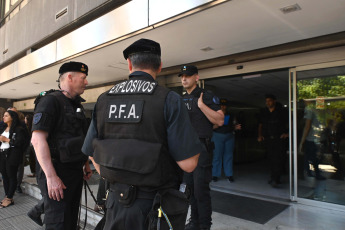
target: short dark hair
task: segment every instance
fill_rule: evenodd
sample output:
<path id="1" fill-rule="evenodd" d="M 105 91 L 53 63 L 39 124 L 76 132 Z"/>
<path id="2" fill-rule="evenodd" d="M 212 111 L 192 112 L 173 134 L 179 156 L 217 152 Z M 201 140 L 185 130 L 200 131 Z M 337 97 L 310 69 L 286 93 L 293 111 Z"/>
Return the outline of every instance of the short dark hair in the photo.
<path id="1" fill-rule="evenodd" d="M 276 96 L 272 94 L 266 94 L 265 97 L 265 99 L 269 98 L 275 100 L 276 100 Z"/>
<path id="2" fill-rule="evenodd" d="M 155 71 L 157 71 L 159 68 L 161 64 L 161 58 L 159 55 L 150 53 L 134 53 L 129 56 L 130 61 L 131 60 L 133 68 L 138 69 L 151 69 Z"/>

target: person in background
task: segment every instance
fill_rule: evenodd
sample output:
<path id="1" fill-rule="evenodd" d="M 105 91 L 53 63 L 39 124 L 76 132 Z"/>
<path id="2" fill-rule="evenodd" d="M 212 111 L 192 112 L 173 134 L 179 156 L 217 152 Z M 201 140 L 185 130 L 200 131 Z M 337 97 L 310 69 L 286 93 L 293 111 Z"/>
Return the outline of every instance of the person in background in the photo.
<path id="1" fill-rule="evenodd" d="M 317 156 L 321 154 L 321 133 L 321 124 L 317 117 L 314 106 L 312 101 L 305 100 L 305 104 L 306 104 L 305 108 L 304 113 L 305 124 L 299 148 L 300 153 L 304 149 L 305 153 L 305 157 L 304 162 L 305 169 L 308 176 L 314 176 L 318 180 L 325 180 L 326 178 L 321 174 L 321 170 L 319 168 L 321 157 Z M 309 164 L 312 164 L 314 169 L 315 175 L 312 175 L 311 170 Z"/>
<path id="2" fill-rule="evenodd" d="M 18 115 L 21 127 L 24 129 L 25 133 L 25 141 L 23 145 L 23 149 L 22 158 L 23 158 L 22 163 L 18 166 L 17 177 L 17 183 L 16 192 L 18 193 L 22 193 L 22 191 L 21 184 L 23 179 L 24 173 L 25 156 L 25 152 L 27 148 L 30 144 L 30 138 L 29 133 L 26 127 L 24 120 L 24 115 L 22 112 L 18 111 L 16 107 L 10 107 L 7 109 L 16 112 Z"/>
<path id="3" fill-rule="evenodd" d="M 281 104 L 276 101 L 276 97 L 272 94 L 266 94 L 265 97 L 266 107 L 261 110 L 260 119 L 258 129 L 258 142 L 264 141 L 266 148 L 270 165 L 271 176 L 268 182 L 272 187 L 277 188 L 281 182 L 281 176 L 283 172 L 286 157 L 286 153 L 287 147 L 286 142 L 289 135 L 288 132 L 288 126 L 289 122 L 288 111 L 285 110 Z"/>
<path id="4" fill-rule="evenodd" d="M 235 141 L 235 131 L 241 129 L 241 124 L 237 124 L 236 118 L 228 113 L 227 108 L 228 101 L 223 97 L 220 101 L 221 109 L 225 115 L 224 122 L 223 126 L 219 127 L 218 125 L 214 125 L 213 135 L 212 139 L 215 145 L 212 166 L 212 179 L 215 183 L 221 175 L 222 165 L 223 167 L 224 173 L 227 178 L 229 182 L 234 182 L 233 171 L 233 156 Z"/>
<path id="5" fill-rule="evenodd" d="M 9 110 L 4 113 L 3 120 L 5 124 L 0 131 L 1 136 L 0 137 L 1 144 L 0 149 L 0 170 L 2 174 L 5 193 L 5 197 L 2 199 L 1 203 L 0 208 L 5 208 L 9 206 L 14 204 L 13 196 L 17 185 L 17 175 L 18 167 L 22 162 L 23 147 L 26 140 L 25 130 L 21 127 L 17 112 Z"/>
<path id="6" fill-rule="evenodd" d="M 31 174 L 28 175 L 28 177 L 35 177 L 36 175 L 36 158 L 34 150 L 31 143 L 30 144 L 26 150 L 25 156 L 29 156 L 29 163 Z M 25 116 L 25 122 L 29 135 L 30 141 L 32 134 L 31 133 L 33 117 L 31 114 L 29 114 Z"/>

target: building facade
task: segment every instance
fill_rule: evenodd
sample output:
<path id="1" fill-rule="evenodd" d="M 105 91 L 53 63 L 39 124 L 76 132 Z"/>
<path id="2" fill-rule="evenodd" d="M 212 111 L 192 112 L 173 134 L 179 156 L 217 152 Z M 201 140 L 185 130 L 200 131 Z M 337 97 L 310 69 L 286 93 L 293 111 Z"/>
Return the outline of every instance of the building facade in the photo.
<path id="1" fill-rule="evenodd" d="M 71 0 L 52 1 L 36 0 L 0 0 L 0 99 L 11 103 L 23 112 L 32 112 L 34 99 L 41 91 L 57 88 L 58 69 L 61 63 L 71 60 L 85 62 L 89 67 L 89 87 L 84 94 L 86 101 L 85 108 L 91 111 L 99 95 L 115 83 L 128 77 L 127 65 L 122 54 L 123 49 L 139 38 L 153 39 L 161 44 L 163 69 L 158 79 L 159 83 L 182 93 L 182 88 L 177 74 L 182 64 L 193 64 L 198 66 L 201 79 L 200 85 L 231 101 L 230 109 L 243 123 L 244 130 L 237 134 L 235 163 L 239 163 L 236 177 L 240 180 L 246 176 L 260 175 L 260 184 L 249 182 L 244 186 L 236 185 L 231 187 L 213 183 L 213 188 L 233 190 L 256 195 L 345 210 L 345 195 L 343 190 L 345 174 L 345 139 L 343 128 L 345 112 L 345 33 L 345 0 L 328 1 L 288 0 L 130 0 Z M 289 110 L 289 139 L 286 145 L 287 149 L 285 175 L 281 192 L 275 192 L 266 184 L 265 149 L 257 141 L 257 114 L 264 105 L 264 96 L 267 92 L 275 94 L 281 104 Z M 318 154 L 319 166 L 327 180 L 318 180 L 305 174 L 308 169 L 314 170 L 303 151 L 298 151 L 304 124 L 303 114 L 305 109 L 303 101 L 309 101 L 318 118 L 319 142 L 325 142 Z"/>

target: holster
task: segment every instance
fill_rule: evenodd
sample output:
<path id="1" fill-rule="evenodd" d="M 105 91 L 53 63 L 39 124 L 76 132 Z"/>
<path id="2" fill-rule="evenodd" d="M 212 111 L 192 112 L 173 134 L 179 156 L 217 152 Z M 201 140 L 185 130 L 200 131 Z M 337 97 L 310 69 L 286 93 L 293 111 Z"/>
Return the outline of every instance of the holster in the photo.
<path id="1" fill-rule="evenodd" d="M 118 199 L 119 203 L 123 205 L 124 207 L 128 208 L 132 206 L 137 197 L 137 189 L 135 186 L 131 185 L 117 183 L 110 186 L 111 191 L 112 190 L 117 194 L 119 198 Z"/>
<path id="2" fill-rule="evenodd" d="M 184 230 L 187 215 L 189 204 L 188 200 L 185 194 L 175 189 L 166 189 L 168 190 L 159 191 L 156 195 L 153 202 L 152 208 L 147 217 L 148 226 L 148 230 L 156 230 L 158 221 L 158 209 L 161 207 L 164 212 L 167 216 L 174 230 Z M 160 230 L 168 230 L 170 229 L 167 221 L 163 215 L 160 218 Z"/>

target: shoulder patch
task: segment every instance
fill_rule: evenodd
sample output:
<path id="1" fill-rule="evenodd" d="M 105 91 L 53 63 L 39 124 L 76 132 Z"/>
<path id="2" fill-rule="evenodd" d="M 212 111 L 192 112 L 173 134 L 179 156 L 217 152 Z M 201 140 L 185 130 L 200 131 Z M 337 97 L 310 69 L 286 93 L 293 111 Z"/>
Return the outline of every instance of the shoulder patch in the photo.
<path id="1" fill-rule="evenodd" d="M 213 97 L 213 102 L 218 105 L 220 104 L 220 101 L 218 97 L 216 96 Z"/>
<path id="2" fill-rule="evenodd" d="M 33 122 L 35 125 L 39 123 L 42 117 L 42 113 L 36 113 L 33 118 Z"/>
<path id="3" fill-rule="evenodd" d="M 117 84 L 112 87 L 108 94 L 112 95 L 125 94 L 152 94 L 158 84 L 154 81 L 136 80 L 130 80 Z"/>

